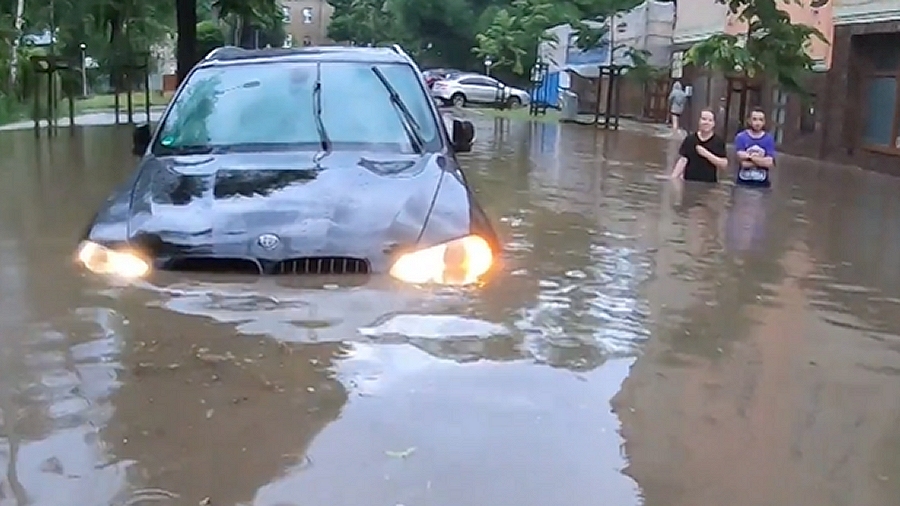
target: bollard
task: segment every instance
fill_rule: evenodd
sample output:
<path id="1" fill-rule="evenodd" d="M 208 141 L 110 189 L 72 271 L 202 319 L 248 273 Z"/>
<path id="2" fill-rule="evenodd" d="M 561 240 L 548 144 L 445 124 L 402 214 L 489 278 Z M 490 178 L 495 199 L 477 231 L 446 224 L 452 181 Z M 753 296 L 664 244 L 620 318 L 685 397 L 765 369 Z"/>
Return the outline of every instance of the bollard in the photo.
<path id="1" fill-rule="evenodd" d="M 128 124 L 133 126 L 134 122 L 134 116 L 133 97 L 131 79 L 132 76 L 130 72 L 126 74 L 126 92 L 127 112 Z"/>
<path id="2" fill-rule="evenodd" d="M 71 91 L 68 93 L 69 115 L 69 121 L 70 119 L 69 125 L 70 135 L 74 135 L 75 125 L 75 114 L 74 99 L 74 95 Z"/>

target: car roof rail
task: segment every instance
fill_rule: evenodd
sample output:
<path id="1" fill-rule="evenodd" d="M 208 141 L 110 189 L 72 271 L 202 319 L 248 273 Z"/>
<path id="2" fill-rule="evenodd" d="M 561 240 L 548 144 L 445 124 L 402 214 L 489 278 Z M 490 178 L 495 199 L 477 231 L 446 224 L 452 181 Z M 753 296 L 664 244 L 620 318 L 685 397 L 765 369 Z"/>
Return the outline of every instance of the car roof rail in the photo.
<path id="1" fill-rule="evenodd" d="M 411 59 L 409 55 L 405 52 L 400 44 L 395 43 L 391 45 L 391 49 L 396 53 L 402 56 L 407 59 Z"/>
<path id="2" fill-rule="evenodd" d="M 211 50 L 203 59 L 203 61 L 211 61 L 238 55 L 245 53 L 245 49 L 235 46 L 221 46 Z"/>

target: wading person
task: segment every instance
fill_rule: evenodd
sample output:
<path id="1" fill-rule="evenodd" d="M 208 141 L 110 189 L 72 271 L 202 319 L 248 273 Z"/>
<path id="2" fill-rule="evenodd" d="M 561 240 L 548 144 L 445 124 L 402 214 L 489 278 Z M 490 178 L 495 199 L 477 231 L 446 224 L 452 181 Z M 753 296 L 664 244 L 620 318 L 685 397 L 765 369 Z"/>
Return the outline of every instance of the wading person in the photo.
<path id="1" fill-rule="evenodd" d="M 774 166 L 775 152 L 775 140 L 765 129 L 766 118 L 763 110 L 757 107 L 752 109 L 748 118 L 748 128 L 738 133 L 735 138 L 734 143 L 739 162 L 736 183 L 743 186 L 762 187 L 769 187 L 771 183 L 769 173 Z"/>
<path id="2" fill-rule="evenodd" d="M 669 177 L 674 180 L 680 180 L 708 182 L 718 182 L 718 171 L 727 168 L 728 164 L 726 146 L 724 140 L 714 133 L 715 123 L 715 115 L 711 109 L 705 107 L 700 114 L 697 132 L 688 135 L 682 142 L 678 152 L 679 156 Z"/>
<path id="3" fill-rule="evenodd" d="M 683 113 L 687 100 L 687 95 L 683 89 L 680 82 L 676 80 L 668 98 L 670 109 L 670 113 L 672 129 L 675 134 L 679 133 L 680 127 L 680 118 Z"/>

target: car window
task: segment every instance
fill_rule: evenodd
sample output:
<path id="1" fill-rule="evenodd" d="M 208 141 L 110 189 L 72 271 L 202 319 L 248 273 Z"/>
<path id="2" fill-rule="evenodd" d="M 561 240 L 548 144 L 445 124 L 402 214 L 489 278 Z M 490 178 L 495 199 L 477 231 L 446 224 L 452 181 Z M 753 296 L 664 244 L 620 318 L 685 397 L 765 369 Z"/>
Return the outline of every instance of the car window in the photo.
<path id="1" fill-rule="evenodd" d="M 184 89 L 176 98 L 159 134 L 159 144 L 173 149 L 182 146 L 234 146 L 249 145 L 273 148 L 318 150 L 321 145 L 314 114 L 314 90 L 318 66 L 321 72 L 322 122 L 335 150 L 356 149 L 413 152 L 399 112 L 391 102 L 389 94 L 368 63 L 322 62 L 318 63 L 258 63 L 202 68 L 193 73 Z M 412 67 L 404 64 L 378 64 L 379 68 L 407 106 L 415 119 L 428 150 L 438 150 L 441 146 L 438 125 L 428 97 Z"/>
<path id="2" fill-rule="evenodd" d="M 466 79 L 471 82 L 465 83 L 468 84 L 496 87 L 495 81 L 491 79 L 482 77 L 474 77 Z"/>

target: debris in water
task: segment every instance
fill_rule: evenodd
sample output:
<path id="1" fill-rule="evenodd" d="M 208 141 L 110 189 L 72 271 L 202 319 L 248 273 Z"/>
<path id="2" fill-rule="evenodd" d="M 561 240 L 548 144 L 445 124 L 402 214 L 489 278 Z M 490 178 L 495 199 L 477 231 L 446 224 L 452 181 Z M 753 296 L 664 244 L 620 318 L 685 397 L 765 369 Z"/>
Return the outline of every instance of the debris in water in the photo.
<path id="1" fill-rule="evenodd" d="M 411 447 L 403 451 L 385 451 L 386 455 L 390 457 L 397 458 L 405 459 L 409 457 L 416 451 L 416 447 Z"/>

